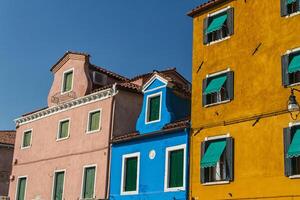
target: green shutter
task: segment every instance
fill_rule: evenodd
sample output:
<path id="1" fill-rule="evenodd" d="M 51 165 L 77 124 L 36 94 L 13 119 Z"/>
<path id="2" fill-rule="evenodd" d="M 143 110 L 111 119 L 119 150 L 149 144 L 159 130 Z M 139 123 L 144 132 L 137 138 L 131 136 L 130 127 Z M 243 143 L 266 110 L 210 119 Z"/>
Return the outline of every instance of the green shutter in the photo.
<path id="1" fill-rule="evenodd" d="M 299 157 L 300 155 L 300 129 L 296 129 L 296 131 L 294 135 L 291 143 L 288 150 L 287 158 Z"/>
<path id="2" fill-rule="evenodd" d="M 219 77 L 214 78 L 209 82 L 207 87 L 205 89 L 204 93 L 205 95 L 213 93 L 218 92 L 220 91 L 222 87 L 225 83 L 227 79 L 227 74 L 221 76 L 217 76 Z"/>
<path id="3" fill-rule="evenodd" d="M 158 96 L 156 96 L 151 98 L 150 97 L 149 105 L 150 103 L 149 108 L 149 119 L 150 123 L 152 121 L 158 120 L 160 115 L 160 98 L 162 97 Z"/>
<path id="4" fill-rule="evenodd" d="M 221 140 L 223 141 L 215 141 L 210 143 L 204 155 L 201 160 L 201 168 L 214 167 L 215 167 L 225 149 L 226 145 L 226 140 Z"/>
<path id="5" fill-rule="evenodd" d="M 23 140 L 23 147 L 27 147 L 31 145 L 31 133 L 33 132 L 30 131 L 28 131 L 24 133 Z"/>
<path id="6" fill-rule="evenodd" d="M 125 192 L 132 191 L 136 191 L 137 187 L 137 163 L 138 159 L 137 157 L 133 157 L 131 158 L 127 158 L 126 160 L 126 164 L 125 171 L 126 169 L 125 176 Z"/>
<path id="7" fill-rule="evenodd" d="M 294 57 L 292 58 L 288 67 L 288 71 L 289 73 L 293 73 L 299 71 L 300 71 L 300 55 L 294 55 L 296 56 L 292 56 Z"/>
<path id="8" fill-rule="evenodd" d="M 61 138 L 65 138 L 68 137 L 69 122 L 70 121 L 64 121 L 60 123 L 60 126 L 59 139 Z"/>
<path id="9" fill-rule="evenodd" d="M 25 196 L 26 182 L 26 178 L 20 178 L 18 183 L 17 196 L 17 200 L 25 200 Z"/>
<path id="10" fill-rule="evenodd" d="M 182 148 L 181 150 L 171 151 L 169 155 L 169 188 L 180 187 L 184 186 L 183 185 L 184 163 L 184 151 Z"/>
<path id="11" fill-rule="evenodd" d="M 64 172 L 58 172 L 56 173 L 55 174 L 55 178 L 54 189 L 53 200 L 63 200 L 63 196 L 64 182 Z"/>
<path id="12" fill-rule="evenodd" d="M 96 111 L 98 112 L 94 112 L 90 114 L 89 125 L 89 131 L 94 131 L 99 129 L 100 121 L 100 111 Z"/>
<path id="13" fill-rule="evenodd" d="M 208 27 L 206 31 L 206 34 L 208 34 L 215 31 L 220 30 L 224 24 L 227 18 L 228 17 L 227 12 L 214 16 L 212 16 L 212 20 Z"/>
<path id="14" fill-rule="evenodd" d="M 72 89 L 73 73 L 74 72 L 69 72 L 65 74 L 64 77 L 64 85 L 63 92 L 66 92 L 71 90 Z"/>
<path id="15" fill-rule="evenodd" d="M 94 192 L 95 176 L 95 167 L 90 167 L 85 169 L 83 191 L 83 198 L 93 198 L 94 196 Z"/>

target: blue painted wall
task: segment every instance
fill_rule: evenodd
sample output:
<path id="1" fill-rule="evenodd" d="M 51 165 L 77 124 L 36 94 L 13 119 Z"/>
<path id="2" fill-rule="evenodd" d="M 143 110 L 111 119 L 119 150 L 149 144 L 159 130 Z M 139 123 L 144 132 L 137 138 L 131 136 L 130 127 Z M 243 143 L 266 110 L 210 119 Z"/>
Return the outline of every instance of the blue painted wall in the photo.
<path id="1" fill-rule="evenodd" d="M 137 140 L 132 140 L 125 143 L 117 144 L 113 144 L 112 148 L 111 171 L 110 196 L 110 200 L 120 200 L 118 199 L 127 200 L 183 200 L 187 199 L 188 187 L 188 166 L 186 166 L 186 187 L 185 191 L 168 192 L 164 192 L 165 161 L 166 148 L 168 147 L 186 144 L 186 165 L 188 165 L 189 149 L 188 144 L 188 129 L 176 132 L 163 135 L 159 135 Z M 135 153 L 140 151 L 140 165 L 139 188 L 139 195 L 120 195 L 121 187 L 122 161 L 122 156 L 125 154 Z M 149 157 L 149 153 L 151 150 L 155 150 L 156 154 L 155 158 L 152 161 Z"/>
<path id="2" fill-rule="evenodd" d="M 179 119 L 182 119 L 190 115 L 190 99 L 183 98 L 175 94 L 171 88 L 169 88 L 160 81 L 156 79 L 146 89 L 144 94 L 143 105 L 141 113 L 137 121 L 136 130 L 141 134 L 153 132 L 161 130 L 167 123 L 173 122 Z M 161 121 L 147 124 L 145 122 L 146 116 L 146 112 L 147 96 L 154 94 L 162 91 L 162 100 Z M 158 87 L 161 88 L 154 89 Z"/>

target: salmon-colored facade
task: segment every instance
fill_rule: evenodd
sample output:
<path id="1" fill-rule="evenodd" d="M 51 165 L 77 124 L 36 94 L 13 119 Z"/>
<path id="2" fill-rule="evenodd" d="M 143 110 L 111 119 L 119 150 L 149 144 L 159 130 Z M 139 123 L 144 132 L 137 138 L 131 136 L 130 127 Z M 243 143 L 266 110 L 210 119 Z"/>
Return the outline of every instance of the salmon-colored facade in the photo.
<path id="1" fill-rule="evenodd" d="M 64 171 L 64 183 L 62 199 L 83 199 L 83 186 L 84 168 L 88 166 L 95 166 L 95 172 L 94 191 L 93 198 L 104 199 L 108 197 L 108 189 L 110 150 L 110 140 L 113 135 L 119 135 L 134 131 L 136 120 L 140 112 L 142 100 L 142 96 L 137 85 L 132 83 L 126 78 L 102 68 L 92 65 L 89 61 L 89 55 L 78 53 L 67 52 L 51 69 L 54 75 L 54 80 L 48 98 L 48 107 L 44 109 L 25 115 L 16 120 L 17 128 L 13 166 L 9 195 L 11 199 L 16 199 L 18 187 L 18 178 L 26 176 L 25 199 L 53 199 L 54 176 L 56 171 Z M 95 110 L 100 112 L 99 130 L 88 132 L 89 114 Z M 65 119 L 69 120 L 68 136 L 62 139 L 57 139 L 60 125 L 60 121 Z M 63 92 L 62 88 L 64 83 L 64 74 L 71 70 L 73 74 L 71 91 Z M 31 141 L 29 146 L 25 148 L 22 147 L 24 142 L 24 135 L 29 129 L 31 132 Z M 95 80 L 95 74 L 102 79 Z"/>

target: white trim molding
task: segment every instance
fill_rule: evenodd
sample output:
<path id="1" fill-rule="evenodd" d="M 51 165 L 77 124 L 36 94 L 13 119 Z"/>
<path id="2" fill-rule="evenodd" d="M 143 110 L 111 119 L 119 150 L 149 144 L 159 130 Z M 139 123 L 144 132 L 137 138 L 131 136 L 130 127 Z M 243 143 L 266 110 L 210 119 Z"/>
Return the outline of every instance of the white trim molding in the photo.
<path id="1" fill-rule="evenodd" d="M 287 50 L 284 55 L 288 55 L 294 53 L 298 53 L 299 52 L 300 54 L 300 47 L 298 47 L 296 48 Z"/>
<path id="2" fill-rule="evenodd" d="M 165 169 L 164 186 L 164 192 L 174 192 L 185 191 L 186 189 L 186 153 L 187 155 L 186 148 L 186 144 L 182 144 L 182 145 L 173 146 L 169 147 L 166 148 L 165 159 Z M 178 150 L 180 150 L 183 149 L 183 156 L 184 154 L 183 163 L 183 186 L 174 188 L 170 188 L 168 185 L 169 181 L 169 158 L 170 152 Z"/>
<path id="3" fill-rule="evenodd" d="M 17 126 L 22 125 L 51 116 L 52 115 L 72 109 L 78 107 L 88 104 L 106 99 L 116 95 L 118 92 L 115 86 L 115 84 L 113 87 L 93 93 L 80 98 L 63 103 L 59 105 L 48 108 L 28 115 L 23 117 L 18 118 L 14 120 Z"/>
<path id="4" fill-rule="evenodd" d="M 229 181 L 215 181 L 217 182 L 212 182 L 202 183 L 201 185 L 205 186 L 214 185 L 221 185 L 228 184 L 231 182 Z"/>
<path id="5" fill-rule="evenodd" d="M 27 149 L 31 147 L 32 145 L 32 141 L 33 129 L 32 128 L 30 129 L 24 130 L 22 136 L 21 147 L 22 151 L 23 149 Z M 30 145 L 25 147 L 23 146 L 24 144 L 24 137 L 25 133 L 29 133 L 27 132 L 31 132 L 30 141 Z"/>
<path id="6" fill-rule="evenodd" d="M 151 79 L 144 85 L 142 91 L 143 93 L 148 92 L 149 92 L 162 88 L 166 87 L 168 83 L 168 81 L 157 74 L 156 74 L 154 75 L 153 75 Z M 156 79 L 160 81 L 166 85 L 160 86 L 150 90 L 146 90 Z"/>
<path id="7" fill-rule="evenodd" d="M 140 170 L 140 152 L 135 152 L 137 153 L 125 154 L 122 157 L 122 166 L 121 183 L 120 194 L 123 195 L 135 195 L 139 193 L 139 188 Z M 137 157 L 137 175 L 136 186 L 136 190 L 134 191 L 124 191 L 125 183 L 125 175 L 126 177 L 125 171 L 125 167 L 126 159 L 131 158 L 135 158 L 133 157 Z"/>
<path id="8" fill-rule="evenodd" d="M 231 7 L 232 6 L 228 6 L 215 12 L 211 13 L 208 14 L 207 17 L 211 17 L 226 11 L 230 9 Z"/>
<path id="9" fill-rule="evenodd" d="M 206 137 L 205 136 L 205 141 L 209 141 L 213 140 L 224 139 L 231 137 L 229 133 L 225 135 L 212 136 Z"/>
<path id="10" fill-rule="evenodd" d="M 56 141 L 59 141 L 68 139 L 70 136 L 70 129 L 71 125 L 70 127 L 71 122 L 70 118 L 64 118 L 66 119 L 59 120 L 58 125 L 58 129 L 56 137 Z M 68 122 L 68 133 L 66 137 L 61 137 L 63 138 L 58 137 L 60 136 L 61 128 L 61 124 L 64 122 Z"/>
<path id="11" fill-rule="evenodd" d="M 84 187 L 83 189 L 85 178 L 85 170 L 88 168 L 95 168 L 94 184 L 93 197 L 92 199 L 96 198 L 96 188 L 97 172 L 97 164 L 89 164 L 91 165 L 87 165 L 83 166 L 82 180 L 81 189 L 80 199 L 86 199 L 83 197 Z"/>
<path id="12" fill-rule="evenodd" d="M 159 122 L 161 121 L 162 109 L 162 100 L 163 96 L 161 95 L 163 95 L 162 91 L 149 95 L 147 95 L 146 100 L 145 117 L 145 123 L 146 125 Z M 154 97 L 156 97 L 159 96 L 160 98 L 159 116 L 159 120 L 149 121 L 149 105 L 150 107 L 149 103 L 150 99 Z"/>
<path id="13" fill-rule="evenodd" d="M 206 75 L 206 78 L 209 78 L 223 74 L 224 74 L 231 71 L 230 67 L 229 69 L 228 67 L 227 69 L 213 73 L 209 74 Z"/>
<path id="14" fill-rule="evenodd" d="M 62 172 L 64 172 L 63 188 L 62 198 L 64 199 L 65 185 L 66 173 L 66 169 L 63 169 L 59 170 L 54 170 L 53 179 L 52 187 L 51 200 L 55 200 L 54 197 L 54 188 L 56 180 L 56 174 Z"/>
<path id="15" fill-rule="evenodd" d="M 23 175 L 25 176 L 18 176 L 17 181 L 16 189 L 15 194 L 15 199 L 19 199 L 17 197 L 19 189 L 19 183 L 20 179 L 25 178 L 26 180 L 24 192 L 24 199 L 26 199 L 27 186 L 28 182 L 28 175 Z"/>
<path id="16" fill-rule="evenodd" d="M 74 76 L 74 68 L 71 68 L 63 72 L 62 80 L 61 89 L 61 94 L 65 94 L 72 91 L 73 90 Z M 71 89 L 67 91 L 62 91 L 64 90 L 65 80 L 65 76 L 68 72 L 69 73 L 72 72 L 72 80 Z"/>
<path id="17" fill-rule="evenodd" d="M 102 127 L 102 109 L 97 109 L 95 110 L 89 111 L 88 114 L 87 126 L 86 130 L 86 134 L 90 134 L 95 133 L 100 131 Z M 89 127 L 91 114 L 96 113 L 96 112 L 100 112 L 99 117 L 99 128 L 96 130 L 89 130 Z"/>

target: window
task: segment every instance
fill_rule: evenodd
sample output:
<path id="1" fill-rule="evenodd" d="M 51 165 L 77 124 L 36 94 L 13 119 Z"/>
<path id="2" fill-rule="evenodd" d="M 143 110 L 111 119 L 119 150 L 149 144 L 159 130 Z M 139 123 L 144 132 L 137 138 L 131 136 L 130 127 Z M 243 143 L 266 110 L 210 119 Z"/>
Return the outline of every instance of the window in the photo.
<path id="1" fill-rule="evenodd" d="M 135 153 L 131 154 L 123 155 L 122 162 L 122 171 L 121 190 L 121 195 L 125 195 L 138 194 L 139 182 L 139 165 L 140 153 Z"/>
<path id="2" fill-rule="evenodd" d="M 185 190 L 185 176 L 186 172 L 185 171 L 186 149 L 186 145 L 178 145 L 180 146 L 168 147 L 166 150 L 165 174 L 165 190 L 166 192 L 170 191 L 174 191 Z"/>
<path id="3" fill-rule="evenodd" d="M 287 128 L 284 129 L 284 151 L 285 169 L 285 174 L 287 177 L 300 176 L 300 125 L 296 125 L 298 126 L 294 126 Z"/>
<path id="4" fill-rule="evenodd" d="M 31 145 L 32 131 L 33 130 L 27 130 L 29 131 L 25 131 L 23 134 L 22 145 L 22 149 L 27 148 L 29 148 Z"/>
<path id="5" fill-rule="evenodd" d="M 151 123 L 160 121 L 161 113 L 161 100 L 162 92 L 154 94 L 147 96 L 147 97 L 146 118 L 146 123 Z"/>
<path id="6" fill-rule="evenodd" d="M 26 189 L 26 185 L 27 179 L 26 177 L 20 177 L 18 178 L 17 187 L 16 200 L 25 200 Z"/>
<path id="7" fill-rule="evenodd" d="M 289 54 L 282 56 L 282 82 L 283 86 L 287 86 L 300 83 L 300 53 L 298 50 L 297 52 L 293 52 Z"/>
<path id="8" fill-rule="evenodd" d="M 69 119 L 65 119 L 67 120 L 63 120 L 59 122 L 59 131 L 57 136 L 57 140 L 65 139 L 69 137 L 69 126 L 70 122 Z"/>
<path id="9" fill-rule="evenodd" d="M 228 8 L 223 11 L 211 15 L 207 18 L 204 19 L 203 41 L 204 44 L 208 44 L 212 42 L 224 39 L 232 35 L 233 35 L 234 30 L 233 25 L 233 19 L 234 21 L 233 14 L 233 8 Z"/>
<path id="10" fill-rule="evenodd" d="M 100 120 L 101 114 L 100 110 L 96 110 L 98 111 L 93 111 L 89 113 L 88 122 L 88 133 L 95 132 L 100 130 Z"/>
<path id="11" fill-rule="evenodd" d="M 65 171 L 56 171 L 54 175 L 54 179 L 53 194 L 52 200 L 63 200 L 64 198 L 63 199 L 64 189 L 64 183 Z"/>
<path id="12" fill-rule="evenodd" d="M 218 139 L 213 139 L 202 142 L 201 147 L 201 161 L 200 165 L 201 169 L 201 183 L 206 184 L 220 182 L 224 182 L 224 181 L 228 182 L 233 180 L 233 138 L 225 136 L 227 137 L 221 137 Z"/>
<path id="13" fill-rule="evenodd" d="M 65 93 L 63 92 L 68 92 L 72 90 L 73 82 L 73 70 L 65 72 L 64 71 L 63 80 L 63 85 L 62 92 Z"/>
<path id="14" fill-rule="evenodd" d="M 281 0 L 281 16 L 287 16 L 300 11 L 299 8 L 300 0 Z"/>
<path id="15" fill-rule="evenodd" d="M 95 198 L 95 189 L 96 171 L 96 166 L 88 166 L 84 168 L 83 183 L 82 194 L 82 198 L 86 199 Z"/>
<path id="16" fill-rule="evenodd" d="M 216 75 L 211 75 L 207 77 L 207 78 L 203 80 L 202 92 L 202 96 L 203 106 L 207 106 L 216 104 L 233 100 L 233 93 L 234 95 L 233 87 L 234 89 L 233 83 L 233 79 L 234 75 L 232 71 L 228 71 L 230 72 L 223 73 L 219 73 Z"/>

